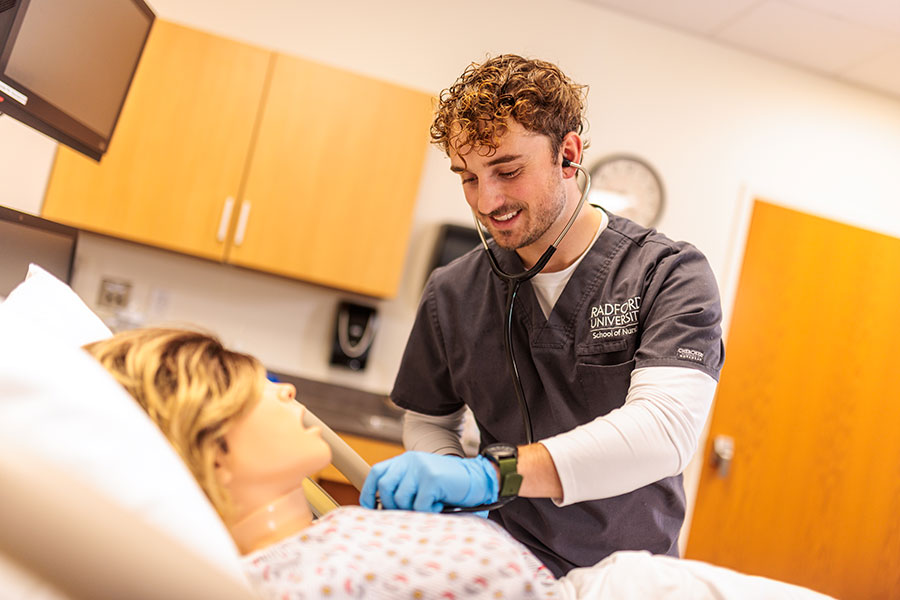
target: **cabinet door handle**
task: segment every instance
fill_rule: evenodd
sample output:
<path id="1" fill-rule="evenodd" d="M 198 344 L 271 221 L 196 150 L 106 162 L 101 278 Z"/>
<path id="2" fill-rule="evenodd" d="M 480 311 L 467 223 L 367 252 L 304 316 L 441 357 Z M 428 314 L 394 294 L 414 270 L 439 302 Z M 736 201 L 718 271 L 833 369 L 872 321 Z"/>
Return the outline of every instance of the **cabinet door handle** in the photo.
<path id="1" fill-rule="evenodd" d="M 246 231 L 251 205 L 248 201 L 244 200 L 241 205 L 241 209 L 238 221 L 237 229 L 234 240 L 234 246 L 239 246 L 243 243 Z"/>
<path id="2" fill-rule="evenodd" d="M 217 241 L 221 243 L 224 242 L 227 235 L 228 229 L 230 223 L 234 205 L 234 198 L 228 196 L 225 201 L 221 217 L 217 234 Z"/>

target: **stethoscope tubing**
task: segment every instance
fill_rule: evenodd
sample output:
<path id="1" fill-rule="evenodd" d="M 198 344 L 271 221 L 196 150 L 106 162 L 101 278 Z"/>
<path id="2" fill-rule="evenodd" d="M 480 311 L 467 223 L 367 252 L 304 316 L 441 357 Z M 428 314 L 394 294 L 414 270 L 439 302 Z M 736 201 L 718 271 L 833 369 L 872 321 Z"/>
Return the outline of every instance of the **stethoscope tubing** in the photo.
<path id="1" fill-rule="evenodd" d="M 532 267 L 519 273 L 511 274 L 504 271 L 500 266 L 485 237 L 482 226 L 473 209 L 473 215 L 478 233 L 487 255 L 492 272 L 508 285 L 506 303 L 506 318 L 504 322 L 504 346 L 523 422 L 526 444 L 533 444 L 533 428 L 531 418 L 516 361 L 512 337 L 512 325 L 515 301 L 520 285 L 541 272 L 555 252 L 559 244 L 574 223 L 589 195 L 591 184 L 590 173 L 579 164 L 564 159 L 562 167 L 573 166 L 585 176 L 585 182 L 579 202 L 564 228 L 556 239 L 545 251 Z M 503 506 L 517 497 L 512 496 L 498 499 L 495 503 L 470 507 L 447 506 L 442 509 L 443 513 L 464 513 L 494 510 Z"/>
<path id="2" fill-rule="evenodd" d="M 508 285 L 506 307 L 507 313 L 504 325 L 504 343 L 506 355 L 523 421 L 526 444 L 534 443 L 533 429 L 530 415 L 516 361 L 512 338 L 512 324 L 515 301 L 519 286 L 542 271 L 574 223 L 587 199 L 590 191 L 591 179 L 589 172 L 580 164 L 563 159 L 563 167 L 573 166 L 584 175 L 585 181 L 578 204 L 563 229 L 555 240 L 545 251 L 532 267 L 519 273 L 507 273 L 501 268 L 485 237 L 482 226 L 473 210 L 473 216 L 476 222 L 476 228 L 487 255 L 492 272 Z"/>

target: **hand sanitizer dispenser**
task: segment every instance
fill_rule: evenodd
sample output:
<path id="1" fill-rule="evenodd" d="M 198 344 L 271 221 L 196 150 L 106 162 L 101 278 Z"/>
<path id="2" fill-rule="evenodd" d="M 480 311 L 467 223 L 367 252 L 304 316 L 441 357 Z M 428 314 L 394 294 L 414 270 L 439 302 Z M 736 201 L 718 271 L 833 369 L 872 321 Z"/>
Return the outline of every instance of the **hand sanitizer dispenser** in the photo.
<path id="1" fill-rule="evenodd" d="M 375 308 L 344 301 L 339 303 L 336 316 L 330 363 L 357 371 L 365 368 L 370 348 L 377 330 L 378 319 L 377 312 Z"/>

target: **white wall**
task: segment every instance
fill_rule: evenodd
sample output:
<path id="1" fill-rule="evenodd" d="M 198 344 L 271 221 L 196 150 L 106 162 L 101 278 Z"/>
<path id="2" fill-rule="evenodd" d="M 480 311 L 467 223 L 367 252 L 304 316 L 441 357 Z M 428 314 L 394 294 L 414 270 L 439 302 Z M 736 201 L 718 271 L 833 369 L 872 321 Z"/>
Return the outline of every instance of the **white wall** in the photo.
<path id="1" fill-rule="evenodd" d="M 659 228 L 674 238 L 691 240 L 706 253 L 720 281 L 727 319 L 739 267 L 751 200 L 756 194 L 793 208 L 900 236 L 900 101 L 842 84 L 571 0 L 460 0 L 451 4 L 414 0 L 303 2 L 292 0 L 149 0 L 163 18 L 435 93 L 450 84 L 466 64 L 500 52 L 514 52 L 556 61 L 577 81 L 589 84 L 590 148 L 586 164 L 612 151 L 637 153 L 654 163 L 664 179 L 669 202 Z M 421 288 L 424 267 L 438 222 L 470 222 L 457 183 L 439 152 L 430 151 L 422 181 L 404 278 L 397 299 L 377 303 L 384 321 L 365 374 L 349 373 L 327 367 L 331 321 L 337 300 L 352 296 L 295 282 L 91 236 L 79 252 L 75 289 L 92 303 L 101 275 L 123 276 L 135 282 L 135 307 L 151 322 L 195 322 L 220 333 L 229 342 L 259 355 L 273 367 L 382 392 L 389 390 Z M 0 119 L 0 203 L 37 212 L 52 157 L 44 136 L 10 126 L 8 119 Z M 696 463 L 688 473 L 688 492 L 696 485 Z"/>
<path id="2" fill-rule="evenodd" d="M 3 114 L 0 118 L 0 204 L 33 214 L 39 214 L 57 145 L 55 141 Z"/>

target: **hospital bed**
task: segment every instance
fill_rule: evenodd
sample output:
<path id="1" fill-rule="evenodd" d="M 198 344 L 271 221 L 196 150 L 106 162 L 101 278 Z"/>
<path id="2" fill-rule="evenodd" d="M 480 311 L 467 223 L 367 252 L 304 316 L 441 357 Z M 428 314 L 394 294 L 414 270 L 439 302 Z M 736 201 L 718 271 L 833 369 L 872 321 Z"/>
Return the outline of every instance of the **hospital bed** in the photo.
<path id="1" fill-rule="evenodd" d="M 175 598 L 207 598 L 249 600 L 256 598 L 242 573 L 238 552 L 220 519 L 181 460 L 155 426 L 120 386 L 79 346 L 110 334 L 107 328 L 66 285 L 34 266 L 28 278 L 0 306 L 0 598 L 22 600 L 81 600 Z M 617 553 L 596 567 L 575 570 L 564 579 L 567 598 L 707 597 L 712 598 L 823 598 L 808 590 L 699 563 L 640 553 Z M 359 489 L 369 466 L 333 432 L 309 415 L 309 423 L 323 426 L 323 436 L 333 449 L 335 466 Z M 303 485 L 316 513 L 322 515 L 337 505 L 310 481 Z"/>
<path id="2" fill-rule="evenodd" d="M 217 598 L 223 600 L 247 600 L 257 598 L 241 581 L 222 573 L 218 566 L 190 551 L 173 539 L 71 474 L 17 447 L 6 437 L 0 440 L 0 487 L 3 491 L 0 516 L 0 598 L 69 599 Z M 324 429 L 332 439 L 336 453 L 333 464 L 353 482 L 361 484 L 367 464 L 331 430 Z M 306 480 L 303 486 L 315 514 L 319 516 L 338 506 L 314 481 Z"/>
<path id="3" fill-rule="evenodd" d="M 17 581 L 16 586 L 30 598 L 102 599 L 185 598 L 245 599 L 256 598 L 245 586 L 222 574 L 218 567 L 180 546 L 177 542 L 68 473 L 41 459 L 23 452 L 4 438 L 0 443 L 0 490 L 4 490 L 0 509 L 0 598 L 14 598 L 11 586 L 4 588 L 4 578 Z M 303 486 L 315 514 L 320 516 L 337 507 L 333 499 L 312 480 L 306 480 Z M 352 450 L 338 442 L 335 446 L 339 454 L 348 450 L 350 454 L 337 457 L 334 465 L 352 481 L 365 462 Z"/>
<path id="4" fill-rule="evenodd" d="M 161 433 L 118 385 L 79 347 L 111 333 L 67 285 L 33 265 L 26 280 L 0 305 L 0 598 L 44 600 L 174 598 L 255 598 L 242 575 L 236 548 L 211 505 Z M 323 438 L 332 448 L 333 464 L 356 488 L 361 488 L 370 466 L 332 430 L 306 410 L 304 424 L 322 427 Z M 338 504 L 311 479 L 302 483 L 316 517 L 334 509 Z"/>

